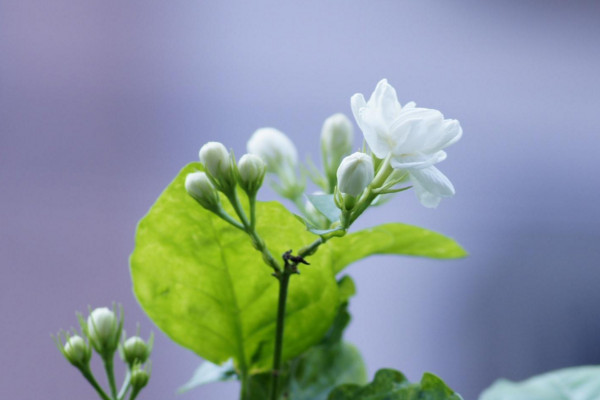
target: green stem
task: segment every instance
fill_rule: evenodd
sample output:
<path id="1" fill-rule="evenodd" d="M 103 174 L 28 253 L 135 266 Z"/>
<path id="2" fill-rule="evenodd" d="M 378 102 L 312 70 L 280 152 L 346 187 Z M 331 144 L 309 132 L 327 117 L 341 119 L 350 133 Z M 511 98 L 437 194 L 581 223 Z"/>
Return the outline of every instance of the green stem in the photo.
<path id="1" fill-rule="evenodd" d="M 279 380 L 281 372 L 282 352 L 283 346 L 284 324 L 286 304 L 290 275 L 291 277 L 291 272 L 286 268 L 279 279 L 279 293 L 276 328 L 275 345 L 273 363 L 273 369 L 272 371 L 273 375 L 271 383 L 270 398 L 272 400 L 277 400 L 279 387 Z"/>
<path id="2" fill-rule="evenodd" d="M 235 188 L 226 196 L 229 200 L 240 220 L 245 228 L 248 229 L 251 225 L 242 206 L 238 196 L 237 192 Z"/>
<path id="3" fill-rule="evenodd" d="M 219 207 L 215 212 L 215 214 L 219 216 L 221 218 L 235 227 L 241 230 L 245 230 L 245 227 L 228 214 L 224 209 L 219 206 Z"/>
<path id="4" fill-rule="evenodd" d="M 134 400 L 140 392 L 142 388 L 138 387 L 134 387 L 131 392 L 130 397 L 129 395 L 129 400 Z"/>
<path id="5" fill-rule="evenodd" d="M 111 354 L 111 356 L 102 357 L 104 362 L 104 365 L 110 387 L 111 395 L 113 399 L 117 399 L 117 391 L 114 373 L 113 359 Z"/>
<path id="6" fill-rule="evenodd" d="M 127 392 L 130 387 L 130 383 L 131 375 L 130 371 L 128 370 L 126 374 L 126 376 L 122 386 L 118 394 L 117 398 L 118 400 L 122 400 L 124 399 Z"/>
<path id="7" fill-rule="evenodd" d="M 112 400 L 104 391 L 100 386 L 93 375 L 93 374 L 89 368 L 89 366 L 85 366 L 85 367 L 80 368 L 81 373 L 96 391 L 103 400 Z"/>
<path id="8" fill-rule="evenodd" d="M 250 395 L 249 382 L 248 375 L 242 371 L 242 373 L 240 377 L 241 383 L 241 385 L 240 400 L 245 400 L 250 399 Z"/>
<path id="9" fill-rule="evenodd" d="M 283 345 L 285 321 L 285 315 L 287 298 L 290 278 L 299 263 L 295 262 L 290 264 L 286 264 L 286 267 L 278 278 L 279 282 L 279 291 L 277 315 L 274 354 L 272 372 L 273 373 L 270 391 L 270 400 L 277 400 L 278 395 L 281 370 Z M 309 245 L 302 248 L 298 253 L 298 257 L 305 257 L 314 254 L 319 246 L 326 242 L 326 238 L 320 237 Z"/>

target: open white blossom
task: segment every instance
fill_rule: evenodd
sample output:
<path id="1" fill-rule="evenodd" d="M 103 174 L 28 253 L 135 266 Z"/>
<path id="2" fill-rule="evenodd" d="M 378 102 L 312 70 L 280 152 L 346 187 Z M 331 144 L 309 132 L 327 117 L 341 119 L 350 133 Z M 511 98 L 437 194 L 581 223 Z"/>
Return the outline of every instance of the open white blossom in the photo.
<path id="1" fill-rule="evenodd" d="M 375 90 L 367 102 L 362 94 L 355 94 L 351 99 L 351 105 L 354 116 L 370 148 L 377 157 L 382 159 L 390 155 L 390 163 L 393 168 L 407 171 L 420 201 L 425 207 L 436 207 L 442 198 L 452 196 L 455 192 L 453 184 L 433 165 L 447 158 L 443 149 L 458 141 L 462 135 L 462 128 L 457 120 L 445 119 L 441 112 L 431 109 L 416 107 L 415 103 L 411 102 L 402 107 L 398 101 L 395 90 L 384 78 L 377 85 Z"/>

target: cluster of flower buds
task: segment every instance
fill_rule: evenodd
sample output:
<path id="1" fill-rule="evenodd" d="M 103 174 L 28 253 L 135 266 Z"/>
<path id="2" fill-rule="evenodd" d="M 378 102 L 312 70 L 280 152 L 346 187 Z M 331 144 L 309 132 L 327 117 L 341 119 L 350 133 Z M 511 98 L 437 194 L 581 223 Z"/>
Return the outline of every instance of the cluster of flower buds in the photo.
<path id="1" fill-rule="evenodd" d="M 121 308 L 119 317 L 115 308 L 111 309 L 104 307 L 91 310 L 87 319 L 78 313 L 81 335 L 74 330 L 72 334 L 62 331 L 55 339 L 57 346 L 65 358 L 81 372 L 103 400 L 122 400 L 130 392 L 130 399 L 134 399 L 142 388 L 146 385 L 150 377 L 149 362 L 143 367 L 148 360 L 152 349 L 153 336 L 146 342 L 137 335 L 121 342 L 123 323 L 123 313 Z M 96 380 L 90 366 L 93 350 L 100 356 L 104 365 L 110 387 L 110 391 L 105 391 Z M 114 355 L 118 350 L 128 367 L 127 375 L 119 392 L 117 392 L 114 374 Z"/>
<path id="2" fill-rule="evenodd" d="M 266 171 L 266 166 L 261 158 L 252 154 L 245 154 L 237 164 L 235 159 L 222 143 L 216 142 L 209 142 L 202 146 L 199 152 L 200 162 L 204 165 L 204 170 L 188 174 L 185 181 L 185 187 L 188 193 L 192 197 L 203 207 L 218 214 L 223 213 L 218 192 L 222 192 L 226 197 L 230 198 L 235 195 L 237 184 L 247 193 L 248 197 L 253 199 L 262 185 Z"/>

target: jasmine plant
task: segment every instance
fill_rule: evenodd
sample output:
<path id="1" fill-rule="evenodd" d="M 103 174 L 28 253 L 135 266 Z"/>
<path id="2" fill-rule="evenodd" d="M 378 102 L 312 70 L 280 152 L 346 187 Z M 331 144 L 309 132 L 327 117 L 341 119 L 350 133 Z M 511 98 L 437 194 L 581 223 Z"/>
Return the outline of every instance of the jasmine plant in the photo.
<path id="1" fill-rule="evenodd" d="M 343 114 L 335 114 L 324 121 L 320 141 L 323 171 L 310 162 L 300 173 L 297 150 L 291 140 L 276 128 L 259 128 L 248 140 L 247 151 L 238 161 L 222 142 L 208 142 L 199 149 L 199 161 L 184 166 L 139 224 L 130 265 L 135 295 L 148 316 L 173 340 L 206 359 L 182 390 L 215 381 L 237 379 L 240 383 L 240 399 L 344 400 L 373 398 L 395 398 L 461 399 L 439 377 L 426 373 L 419 383 L 410 383 L 399 371 L 380 369 L 369 384 L 360 351 L 342 338 L 350 319 L 349 304 L 356 286 L 350 277 L 340 275 L 347 265 L 374 254 L 394 254 L 446 259 L 463 257 L 467 254 L 454 240 L 426 229 L 399 223 L 388 223 L 352 233 L 352 224 L 368 210 L 412 188 L 423 206 L 434 207 L 455 192 L 450 180 L 434 166 L 446 158 L 445 148 L 459 140 L 463 132 L 458 121 L 444 118 L 440 111 L 418 107 L 413 103 L 400 106 L 394 88 L 382 79 L 367 102 L 360 93 L 351 98 L 351 109 L 365 139 L 361 149 L 353 152 L 353 123 Z M 256 200 L 266 176 L 277 194 L 295 204 L 298 213 L 289 212 L 281 203 Z M 148 356 L 138 340 L 127 339 L 123 352 L 129 366 L 144 362 Z M 80 365 L 88 360 L 89 346 L 74 336 L 63 351 Z M 322 190 L 306 195 L 306 175 Z M 131 382 L 139 369 L 131 368 Z"/>

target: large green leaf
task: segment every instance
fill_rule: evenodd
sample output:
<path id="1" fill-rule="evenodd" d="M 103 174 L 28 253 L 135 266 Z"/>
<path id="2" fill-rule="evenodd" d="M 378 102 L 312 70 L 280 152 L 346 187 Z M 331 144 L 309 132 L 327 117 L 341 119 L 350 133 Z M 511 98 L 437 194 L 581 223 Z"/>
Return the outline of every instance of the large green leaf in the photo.
<path id="1" fill-rule="evenodd" d="M 377 254 L 393 254 L 445 259 L 461 258 L 467 255 L 466 251 L 454 240 L 438 233 L 419 227 L 397 223 L 388 223 L 356 232 L 340 238 L 332 239 L 329 243 L 333 258 L 332 263 L 336 274 L 349 264 L 366 257 Z"/>
<path id="2" fill-rule="evenodd" d="M 166 189 L 139 224 L 136 235 L 136 246 L 131 258 L 131 270 L 135 294 L 150 318 L 173 340 L 215 364 L 221 364 L 232 357 L 238 369 L 248 372 L 268 369 L 272 359 L 278 288 L 277 282 L 246 235 L 199 206 L 185 191 L 184 182 L 186 174 L 202 168 L 199 162 L 186 166 Z M 295 357 L 320 340 L 332 323 L 337 311 L 340 296 L 330 262 L 331 256 L 326 247 L 310 258 L 311 265 L 303 268 L 300 275 L 291 277 L 286 316 L 284 359 Z M 297 250 L 316 239 L 293 215 L 277 202 L 257 203 L 257 230 L 264 239 L 273 255 L 278 257 L 289 249 Z"/>
<path id="3" fill-rule="evenodd" d="M 403 374 L 397 371 L 389 369 L 382 369 L 377 372 L 373 381 L 366 386 L 354 385 L 342 385 L 333 390 L 329 395 L 328 400 L 437 400 L 461 400 L 462 398 L 446 385 L 441 379 L 434 375 L 429 373 L 425 373 L 422 378 L 420 383 L 410 383 Z"/>
<path id="4" fill-rule="evenodd" d="M 479 399 L 482 400 L 595 400 L 600 399 L 600 366 L 584 366 L 564 369 L 548 373 L 531 378 L 522 382 L 513 382 L 505 380 L 500 380 L 496 382 L 489 388 L 483 392 Z"/>

